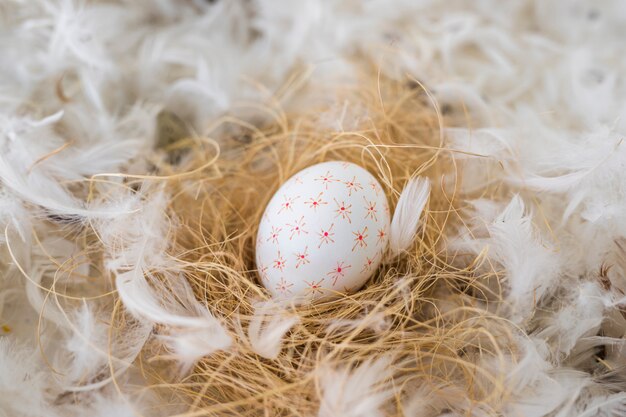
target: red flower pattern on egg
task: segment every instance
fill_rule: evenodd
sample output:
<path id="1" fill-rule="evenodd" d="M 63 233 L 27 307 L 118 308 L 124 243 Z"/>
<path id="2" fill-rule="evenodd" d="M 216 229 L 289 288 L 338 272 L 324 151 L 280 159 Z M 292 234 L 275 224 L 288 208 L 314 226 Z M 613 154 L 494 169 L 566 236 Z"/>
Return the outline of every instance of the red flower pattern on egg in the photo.
<path id="1" fill-rule="evenodd" d="M 276 290 L 281 292 L 284 295 L 290 294 L 291 292 L 290 288 L 294 286 L 294 284 L 287 281 L 282 276 L 280 281 L 276 286 Z"/>
<path id="2" fill-rule="evenodd" d="M 357 230 L 356 232 L 352 232 L 354 236 L 354 246 L 352 247 L 352 251 L 353 251 L 358 248 L 364 248 L 368 246 L 367 241 L 368 236 L 367 231 L 368 233 L 368 228 L 366 227 L 361 231 Z"/>
<path id="3" fill-rule="evenodd" d="M 362 271 L 361 269 L 361 273 L 367 272 L 372 270 L 372 269 L 376 255 L 371 258 L 370 257 L 366 257 L 366 261 L 365 262 Z"/>
<path id="4" fill-rule="evenodd" d="M 330 227 L 326 229 L 322 229 L 320 233 L 319 234 L 320 238 L 320 242 L 318 246 L 319 249 L 323 244 L 325 244 L 334 243 L 335 241 L 332 237 L 336 234 L 332 232 L 332 231 L 334 227 L 334 223 L 330 225 Z"/>
<path id="5" fill-rule="evenodd" d="M 351 223 L 351 219 L 350 216 L 352 212 L 351 210 L 352 204 L 346 204 L 343 200 L 340 204 L 335 198 L 334 201 L 337 207 L 335 211 L 336 215 L 335 218 L 340 217 L 343 219 L 348 221 L 348 223 Z"/>
<path id="6" fill-rule="evenodd" d="M 259 264 L 258 267 L 258 271 L 263 281 L 264 281 L 268 279 L 267 272 L 268 271 L 268 267 L 263 265 L 264 264 Z"/>
<path id="7" fill-rule="evenodd" d="M 377 235 L 378 239 L 377 243 L 382 243 L 386 237 L 387 235 L 384 229 L 380 228 L 379 227 Z"/>
<path id="8" fill-rule="evenodd" d="M 309 205 L 309 208 L 311 208 L 316 211 L 318 208 L 324 205 L 326 205 L 329 203 L 321 199 L 323 192 L 320 192 L 315 198 L 311 198 L 305 203 Z"/>
<path id="9" fill-rule="evenodd" d="M 346 265 L 345 262 L 337 262 L 336 266 L 329 272 L 326 274 L 329 275 L 332 279 L 332 285 L 336 285 L 337 280 L 344 277 L 347 271 L 346 270 L 352 267 L 350 266 L 352 265 Z"/>
<path id="10" fill-rule="evenodd" d="M 301 233 L 308 234 L 308 230 L 305 230 L 306 223 L 304 220 L 304 216 L 301 216 L 299 220 L 298 220 L 292 223 L 294 224 L 288 223 L 287 226 L 291 228 L 290 229 L 291 234 L 289 239 L 292 240 L 295 235 L 301 236 L 300 235 Z"/>
<path id="11" fill-rule="evenodd" d="M 281 252 L 279 250 L 276 258 L 273 262 L 273 267 L 278 270 L 283 271 L 286 265 L 286 260 L 281 256 Z"/>
<path id="12" fill-rule="evenodd" d="M 308 251 L 308 247 L 309 246 L 305 247 L 304 251 L 295 254 L 296 258 L 296 263 L 295 267 L 296 269 L 303 265 L 308 264 L 310 263 Z"/>
<path id="13" fill-rule="evenodd" d="M 300 197 L 301 196 L 292 197 L 288 197 L 284 196 L 284 200 L 279 209 L 278 214 L 280 214 L 284 212 L 284 211 L 288 211 L 293 212 L 293 208 L 295 201 L 299 199 Z"/>
<path id="14" fill-rule="evenodd" d="M 369 184 L 373 191 L 375 192 L 376 196 L 378 196 L 380 191 L 380 187 L 376 181 L 372 179 Z"/>
<path id="15" fill-rule="evenodd" d="M 274 226 L 272 226 L 272 229 L 270 235 L 267 239 L 267 242 L 278 243 L 279 236 L 281 231 L 282 231 L 282 228 L 278 228 Z"/>
<path id="16" fill-rule="evenodd" d="M 314 294 L 312 295 L 319 294 L 323 294 L 323 289 L 321 285 L 324 280 L 323 278 L 318 281 L 310 281 L 304 280 L 305 284 L 307 284 L 309 288 L 308 287 L 308 292 Z"/>
<path id="17" fill-rule="evenodd" d="M 351 180 L 345 181 L 344 183 L 349 191 L 348 196 L 351 197 L 353 192 L 356 192 L 360 190 L 364 190 L 360 183 L 356 181 L 356 176 L 353 176 Z"/>
<path id="18" fill-rule="evenodd" d="M 329 185 L 335 182 L 337 182 L 340 180 L 335 178 L 331 171 L 327 171 L 325 174 L 321 175 L 317 178 L 316 177 L 315 181 L 320 181 L 324 186 L 327 191 L 329 186 Z"/>
<path id="19" fill-rule="evenodd" d="M 365 203 L 365 208 L 366 212 L 365 217 L 366 219 L 369 218 L 375 221 L 378 221 L 376 205 L 376 202 L 370 201 L 368 201 L 364 196 L 363 199 Z"/>

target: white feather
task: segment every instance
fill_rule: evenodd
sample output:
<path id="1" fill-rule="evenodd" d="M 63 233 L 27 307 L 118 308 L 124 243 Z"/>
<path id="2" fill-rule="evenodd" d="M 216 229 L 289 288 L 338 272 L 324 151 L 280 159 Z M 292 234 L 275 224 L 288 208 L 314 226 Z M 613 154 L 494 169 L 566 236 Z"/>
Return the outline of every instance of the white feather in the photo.
<path id="1" fill-rule="evenodd" d="M 65 349 L 59 349 L 54 358 L 54 364 L 57 369 L 64 369 L 64 374 L 61 380 L 64 389 L 73 392 L 95 391 L 110 384 L 114 379 L 119 377 L 132 367 L 136 358 L 152 332 L 152 326 L 142 322 L 134 320 L 130 317 L 125 317 L 125 325 L 123 334 L 110 334 L 110 330 L 107 324 L 110 317 L 101 311 L 95 311 L 95 307 L 84 301 L 82 307 L 73 313 L 71 317 L 67 317 L 71 335 L 65 343 Z"/>
<path id="2" fill-rule="evenodd" d="M 378 333 L 383 333 L 390 329 L 392 325 L 392 321 L 389 316 L 389 315 L 383 312 L 377 312 L 373 314 L 369 313 L 357 319 L 332 319 L 327 326 L 327 333 L 333 333 L 339 331 L 344 332 L 348 332 L 359 327 L 368 328 Z"/>
<path id="3" fill-rule="evenodd" d="M 49 386 L 50 376 L 43 369 L 39 357 L 29 347 L 20 345 L 9 337 L 4 336 L 0 338 L 0 388 L 0 417 L 35 417 L 47 415 L 55 416 L 54 410 L 49 414 L 49 407 L 53 399 L 54 392 L 49 392 L 45 389 Z"/>
<path id="4" fill-rule="evenodd" d="M 604 397 L 600 396 L 595 398 L 591 401 L 583 406 L 581 411 L 577 415 L 577 417 L 620 417 L 626 415 L 626 393 L 622 392 Z"/>
<path id="5" fill-rule="evenodd" d="M 505 379 L 504 386 L 507 391 L 507 400 L 503 408 L 503 415 L 521 415 L 531 417 L 544 417 L 571 405 L 578 397 L 584 388 L 590 384 L 591 380 L 587 374 L 571 370 L 555 370 L 548 360 L 549 352 L 549 346 L 540 339 L 528 339 L 524 337 L 517 344 L 520 350 L 515 357 L 505 357 L 501 360 L 491 359 L 482 365 L 491 370 L 496 375 L 503 375 Z"/>
<path id="6" fill-rule="evenodd" d="M 213 316 L 207 307 L 199 302 L 195 297 L 183 274 L 174 272 L 179 266 L 167 255 L 169 220 L 165 213 L 166 196 L 157 190 L 147 201 L 138 201 L 139 209 L 126 216 L 119 216 L 115 219 L 104 221 L 98 224 L 99 235 L 109 251 L 107 266 L 116 276 L 115 283 L 118 294 L 126 309 L 140 320 L 147 320 L 148 323 L 165 325 L 163 340 L 170 348 L 174 356 L 181 362 L 184 370 L 188 370 L 196 360 L 217 350 L 227 348 L 231 343 L 231 338 L 218 319 Z"/>
<path id="7" fill-rule="evenodd" d="M 255 311 L 248 327 L 248 338 L 253 351 L 264 358 L 271 359 L 276 359 L 281 351 L 284 336 L 291 328 L 299 322 L 299 316 L 289 313 L 277 303 L 267 302 L 257 302 L 255 305 Z"/>
<path id="8" fill-rule="evenodd" d="M 423 210 L 428 200 L 430 192 L 430 181 L 426 178 L 419 177 L 410 180 L 403 190 L 400 196 L 391 222 L 389 244 L 391 256 L 396 256 L 407 250 L 415 238 L 420 222 L 420 218 Z"/>
<path id="9" fill-rule="evenodd" d="M 319 417 L 380 417 L 384 415 L 382 407 L 389 398 L 393 396 L 390 380 L 393 374 L 393 362 L 391 356 L 383 356 L 373 360 L 368 360 L 354 369 L 348 367 L 330 368 L 321 368 L 319 376 L 319 385 L 321 389 L 322 396 L 320 400 Z"/>
<path id="10" fill-rule="evenodd" d="M 508 289 L 507 298 L 513 308 L 512 317 L 517 322 L 524 321 L 531 317 L 534 306 L 544 298 L 554 292 L 559 275 L 560 261 L 546 241 L 541 239 L 533 225 L 531 216 L 525 213 L 525 207 L 521 197 L 515 196 L 508 205 L 488 227 L 490 238 L 484 242 L 489 246 L 490 254 L 494 260 L 504 267 L 506 273 L 502 277 Z"/>
<path id="11" fill-rule="evenodd" d="M 572 297 L 562 297 L 564 304 L 562 308 L 547 318 L 541 321 L 541 329 L 536 332 L 536 337 L 551 341 L 552 350 L 559 356 L 569 355 L 580 339 L 597 334 L 603 321 L 606 308 L 610 302 L 609 298 L 605 295 L 597 283 L 589 282 L 581 285 L 572 291 Z"/>

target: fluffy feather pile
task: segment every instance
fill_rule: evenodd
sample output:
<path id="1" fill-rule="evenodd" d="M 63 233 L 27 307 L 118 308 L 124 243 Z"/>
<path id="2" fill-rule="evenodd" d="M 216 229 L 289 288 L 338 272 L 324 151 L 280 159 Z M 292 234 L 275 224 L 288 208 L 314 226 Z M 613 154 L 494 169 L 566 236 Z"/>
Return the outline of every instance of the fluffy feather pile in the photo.
<path id="1" fill-rule="evenodd" d="M 619 0 L 414 1 L 162 0 L 3 0 L 0 7 L 0 416 L 112 416 L 202 414 L 202 406 L 179 391 L 144 389 L 183 380 L 200 359 L 225 351 L 249 348 L 266 362 L 278 358 L 289 331 L 302 320 L 286 307 L 258 301 L 246 330 L 198 297 L 198 284 L 188 282 L 186 253 L 175 255 L 177 230 L 187 226 L 166 211 L 174 197 L 163 187 L 162 176 L 178 180 L 181 194 L 201 193 L 199 184 L 184 182 L 188 173 L 157 171 L 168 156 L 155 150 L 163 130 L 156 120 L 167 111 L 188 131 L 204 138 L 208 157 L 195 169 L 208 177 L 219 175 L 210 165 L 217 158 L 237 159 L 237 149 L 223 141 L 226 136 L 247 140 L 237 128 L 216 128 L 216 119 L 232 118 L 245 132 L 281 119 L 269 109 L 280 107 L 294 113 L 324 107 L 318 121 L 323 130 L 348 131 L 368 121 L 367 109 L 357 101 L 343 101 L 342 89 L 355 89 L 372 62 L 382 78 L 415 81 L 432 93 L 444 119 L 444 150 L 454 156 L 460 180 L 452 172 L 433 180 L 433 189 L 453 188 L 462 222 L 446 230 L 439 247 L 459 270 L 473 269 L 484 297 L 474 307 L 495 316 L 510 327 L 510 335 L 497 340 L 498 355 L 482 344 L 475 382 L 495 374 L 498 397 L 477 405 L 451 381 L 441 381 L 436 390 L 404 375 L 400 412 L 407 416 L 617 416 L 626 414 L 626 312 L 626 4 Z M 382 416 L 402 388 L 391 382 L 404 364 L 385 354 L 356 363 L 328 363 L 317 370 L 316 410 L 300 410 L 304 416 Z M 372 327 L 374 334 L 391 326 L 382 313 L 331 324 L 351 329 Z M 198 370 L 185 387 L 211 389 Z M 166 377 L 153 370 L 162 362 L 177 364 Z M 431 306 L 445 313 L 449 308 L 443 296 Z M 228 257 L 209 242 L 204 249 Z"/>

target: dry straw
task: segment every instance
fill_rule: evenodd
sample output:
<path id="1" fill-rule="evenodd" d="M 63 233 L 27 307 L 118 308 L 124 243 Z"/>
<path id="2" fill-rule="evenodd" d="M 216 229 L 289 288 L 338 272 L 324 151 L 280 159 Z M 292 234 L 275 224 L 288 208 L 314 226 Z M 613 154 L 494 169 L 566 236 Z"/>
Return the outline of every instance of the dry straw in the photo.
<path id="1" fill-rule="evenodd" d="M 353 371 L 359 366 L 384 363 L 385 376 L 365 395 L 382 394 L 386 400 L 382 409 L 385 415 L 401 415 L 415 408 L 414 392 L 426 392 L 441 409 L 462 403 L 467 413 L 479 408 L 488 414 L 496 410 L 506 394 L 502 375 L 490 373 L 480 366 L 480 362 L 505 360 L 501 348 L 509 334 L 506 325 L 484 311 L 485 304 L 495 297 L 479 284 L 487 277 L 476 272 L 478 260 L 462 263 L 446 252 L 447 239 L 461 222 L 456 191 L 459 175 L 453 153 L 445 148 L 442 132 L 442 116 L 426 89 L 417 81 L 378 80 L 341 93 L 339 102 L 348 104 L 339 112 L 324 105 L 304 114 L 284 114 L 278 105 L 253 110 L 264 113 L 266 122 L 257 126 L 226 116 L 207 129 L 206 135 L 170 144 L 181 164 L 160 165 L 171 196 L 171 217 L 177 221 L 172 254 L 185 264 L 185 274 L 199 300 L 229 329 L 235 340 L 230 348 L 203 358 L 183 380 L 156 370 L 168 353 L 162 350 L 146 352 L 150 366 L 142 364 L 170 401 L 182 402 L 187 411 L 180 416 L 236 415 L 240 416 L 321 415 L 332 412 L 332 405 L 322 403 L 334 370 Z M 254 262 L 255 233 L 264 207 L 278 187 L 294 173 L 310 165 L 329 160 L 351 161 L 365 167 L 380 180 L 393 207 L 405 183 L 417 174 L 429 177 L 433 184 L 430 201 L 423 218 L 424 224 L 409 251 L 383 265 L 361 291 L 332 300 L 287 308 L 298 321 L 285 336 L 283 346 L 275 359 L 267 359 L 256 353 L 246 337 L 248 326 L 254 315 L 254 303 L 269 297 L 259 284 Z M 342 115 L 338 123 L 328 123 L 328 115 Z"/>

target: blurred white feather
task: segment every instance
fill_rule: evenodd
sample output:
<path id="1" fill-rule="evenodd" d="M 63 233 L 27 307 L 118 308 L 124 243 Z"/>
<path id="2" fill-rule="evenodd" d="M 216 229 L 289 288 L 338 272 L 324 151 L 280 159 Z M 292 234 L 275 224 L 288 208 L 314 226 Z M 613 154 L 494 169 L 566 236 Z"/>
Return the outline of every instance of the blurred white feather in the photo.
<path id="1" fill-rule="evenodd" d="M 385 416 L 382 407 L 394 393 L 390 380 L 393 374 L 393 361 L 391 356 L 387 355 L 364 362 L 355 368 L 345 367 L 330 368 L 330 367 L 321 368 L 318 378 L 321 391 L 320 407 L 318 413 L 319 417 L 380 417 Z"/>
<path id="2" fill-rule="evenodd" d="M 108 324 L 109 317 L 98 311 L 94 311 L 95 307 L 83 301 L 83 307 L 72 313 L 72 317 L 67 317 L 70 336 L 65 343 L 65 349 L 59 350 L 53 360 L 56 368 L 65 370 L 62 380 L 64 389 L 71 392 L 92 391 L 106 386 L 125 372 L 132 366 L 137 356 L 151 334 L 152 326 L 138 321 L 134 321 L 128 316 L 123 335 L 111 336 Z"/>
<path id="3" fill-rule="evenodd" d="M 581 339 L 597 334 L 605 317 L 605 310 L 610 304 L 610 299 L 604 292 L 597 283 L 588 282 L 573 290 L 571 296 L 562 296 L 563 307 L 540 322 L 542 327 L 535 333 L 538 338 L 550 341 L 551 348 L 557 357 L 570 354 L 572 350 Z"/>
<path id="4" fill-rule="evenodd" d="M 477 211 L 477 218 L 484 222 L 487 237 L 472 234 L 480 230 L 477 226 L 473 227 L 473 231 L 449 247 L 480 254 L 486 248 L 487 255 L 504 269 L 499 275 L 506 286 L 506 299 L 511 309 L 510 318 L 516 322 L 521 323 L 531 318 L 534 313 L 534 308 L 557 289 L 559 284 L 560 259 L 546 241 L 542 239 L 532 222 L 532 215 L 525 213 L 525 204 L 520 196 L 514 196 L 506 207 L 494 218 L 481 218 L 481 212 Z M 492 205 L 474 204 L 475 210 L 481 210 L 489 216 L 494 214 Z"/>
<path id="5" fill-rule="evenodd" d="M 279 303 L 271 302 L 257 302 L 255 305 L 255 310 L 248 327 L 248 338 L 253 351 L 264 358 L 271 359 L 276 359 L 282 348 L 283 340 L 286 333 L 295 325 L 299 322 L 299 318 L 296 314 L 290 313 L 282 306 Z"/>
<path id="6" fill-rule="evenodd" d="M 24 417 L 55 416 L 54 412 L 49 409 L 49 405 L 54 397 L 54 393 L 48 390 L 51 375 L 43 369 L 41 361 L 36 352 L 29 347 L 21 345 L 9 337 L 0 337 L 0 379 L 0 417 Z"/>
<path id="7" fill-rule="evenodd" d="M 505 277 L 508 290 L 507 298 L 513 305 L 513 316 L 516 321 L 526 320 L 531 317 L 534 306 L 555 290 L 559 272 L 559 258 L 554 255 L 554 250 L 544 241 L 540 240 L 535 230 L 530 215 L 525 214 L 525 206 L 520 196 L 515 196 L 504 210 L 488 228 L 491 238 L 487 243 L 492 247 L 495 260 L 504 266 L 506 273 Z"/>
<path id="8" fill-rule="evenodd" d="M 594 398 L 583 406 L 579 407 L 577 417 L 618 417 L 626 415 L 626 393 L 623 392 L 605 396 L 599 396 Z"/>
<path id="9" fill-rule="evenodd" d="M 108 251 L 106 267 L 116 275 L 115 282 L 118 294 L 126 309 L 138 319 L 149 323 L 165 325 L 163 340 L 171 349 L 174 356 L 181 362 L 183 369 L 187 370 L 196 360 L 217 350 L 227 348 L 231 342 L 231 338 L 219 321 L 210 312 L 207 306 L 200 303 L 195 297 L 183 274 L 174 272 L 179 268 L 167 252 L 169 244 L 168 235 L 172 220 L 168 218 L 165 211 L 168 196 L 157 190 L 143 190 L 148 197 L 144 200 L 136 199 L 137 210 L 125 216 L 121 216 L 98 223 L 96 227 L 100 237 Z"/>

